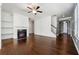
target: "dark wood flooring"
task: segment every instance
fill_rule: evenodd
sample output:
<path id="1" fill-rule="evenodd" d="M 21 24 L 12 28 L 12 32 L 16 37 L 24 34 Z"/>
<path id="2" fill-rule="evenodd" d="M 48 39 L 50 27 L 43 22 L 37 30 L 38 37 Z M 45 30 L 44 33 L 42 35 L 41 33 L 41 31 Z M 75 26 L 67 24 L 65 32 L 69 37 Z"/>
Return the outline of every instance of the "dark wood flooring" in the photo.
<path id="1" fill-rule="evenodd" d="M 13 43 L 8 43 L 10 44 L 3 45 L 2 49 L 0 50 L 0 54 L 3 55 L 77 55 L 78 54 L 75 47 L 71 37 L 69 35 L 63 34 L 60 35 L 56 38 L 52 38 L 43 36 L 35 35 L 31 34 L 33 35 L 30 35 L 30 36 L 26 42 L 25 44 L 25 42 L 21 42 L 16 45 L 13 45 Z"/>

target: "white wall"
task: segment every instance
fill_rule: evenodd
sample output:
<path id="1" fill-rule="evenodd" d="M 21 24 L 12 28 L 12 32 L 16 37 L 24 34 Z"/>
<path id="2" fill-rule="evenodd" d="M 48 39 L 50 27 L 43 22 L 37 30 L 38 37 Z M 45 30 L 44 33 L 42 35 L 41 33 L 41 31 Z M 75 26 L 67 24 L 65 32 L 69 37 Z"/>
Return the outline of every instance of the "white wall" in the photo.
<path id="1" fill-rule="evenodd" d="M 14 21 L 13 26 L 14 27 L 13 34 L 13 38 L 17 39 L 17 29 L 27 29 L 27 37 L 28 35 L 28 17 L 26 15 L 22 15 L 22 14 L 15 12 L 17 13 L 13 13 L 13 23 Z"/>
<path id="2" fill-rule="evenodd" d="M 51 24 L 56 27 L 57 27 L 57 16 L 53 15 L 55 16 L 51 16 Z"/>
<path id="3" fill-rule="evenodd" d="M 56 29 L 57 28 L 57 16 L 55 15 L 54 16 L 51 16 L 51 30 L 54 34 L 56 34 L 56 31 L 58 31 Z M 53 26 L 55 26 L 53 27 Z M 55 28 L 54 28 L 55 27 Z"/>
<path id="4" fill-rule="evenodd" d="M 39 19 L 34 20 L 34 24 L 35 28 L 34 30 L 35 34 L 40 35 L 52 37 L 56 37 L 56 35 L 51 32 L 51 16 L 46 16 L 46 17 Z"/>
<path id="5" fill-rule="evenodd" d="M 0 50 L 1 48 L 1 2 L 0 4 Z"/>

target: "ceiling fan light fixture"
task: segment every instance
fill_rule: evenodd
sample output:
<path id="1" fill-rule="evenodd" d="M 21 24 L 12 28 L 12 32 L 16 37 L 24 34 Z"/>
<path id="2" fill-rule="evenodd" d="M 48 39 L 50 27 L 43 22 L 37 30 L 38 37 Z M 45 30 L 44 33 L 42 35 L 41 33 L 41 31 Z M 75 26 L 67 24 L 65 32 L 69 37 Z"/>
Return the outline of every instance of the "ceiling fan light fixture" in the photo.
<path id="1" fill-rule="evenodd" d="M 31 12 L 36 15 L 37 13 L 41 13 L 43 12 L 39 10 L 40 6 L 36 4 L 29 4 L 31 5 L 26 7 L 32 11 L 27 12 L 30 13 Z"/>
<path id="2" fill-rule="evenodd" d="M 36 12 L 37 14 L 36 10 L 31 11 L 35 14 Z"/>

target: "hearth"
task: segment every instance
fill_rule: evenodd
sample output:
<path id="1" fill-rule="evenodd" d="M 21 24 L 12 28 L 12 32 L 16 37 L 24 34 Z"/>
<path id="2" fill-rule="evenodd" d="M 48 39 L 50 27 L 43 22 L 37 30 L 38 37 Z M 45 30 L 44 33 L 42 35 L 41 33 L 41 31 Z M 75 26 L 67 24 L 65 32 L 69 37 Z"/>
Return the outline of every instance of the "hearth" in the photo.
<path id="1" fill-rule="evenodd" d="M 26 29 L 18 29 L 17 31 L 18 41 L 21 42 L 26 42 L 27 34 L 26 35 L 27 31 Z"/>

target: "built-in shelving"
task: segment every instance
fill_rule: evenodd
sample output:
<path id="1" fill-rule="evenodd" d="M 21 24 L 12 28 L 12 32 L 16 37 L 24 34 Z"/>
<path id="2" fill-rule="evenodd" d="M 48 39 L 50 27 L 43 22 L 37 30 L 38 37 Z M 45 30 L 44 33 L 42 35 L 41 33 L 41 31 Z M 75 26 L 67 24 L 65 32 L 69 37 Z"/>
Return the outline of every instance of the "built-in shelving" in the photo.
<path id="1" fill-rule="evenodd" d="M 8 12 L 4 11 L 2 11 L 2 15 L 0 16 L 2 16 L 1 23 L 1 33 L 2 39 L 8 38 L 12 38 L 13 32 L 13 19 L 12 21 L 13 17 L 12 19 L 12 14 Z"/>

